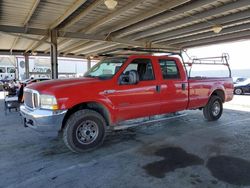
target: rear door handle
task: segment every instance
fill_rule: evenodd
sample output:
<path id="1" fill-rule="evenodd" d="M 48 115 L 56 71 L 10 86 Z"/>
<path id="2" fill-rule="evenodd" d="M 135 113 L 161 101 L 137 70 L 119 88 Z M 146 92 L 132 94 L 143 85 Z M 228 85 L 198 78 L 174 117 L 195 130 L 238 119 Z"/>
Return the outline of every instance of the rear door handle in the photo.
<path id="1" fill-rule="evenodd" d="M 161 90 L 161 86 L 160 85 L 156 85 L 156 91 L 159 93 Z"/>
<path id="2" fill-rule="evenodd" d="M 184 83 L 182 83 L 182 90 L 185 90 L 186 88 L 186 84 Z"/>

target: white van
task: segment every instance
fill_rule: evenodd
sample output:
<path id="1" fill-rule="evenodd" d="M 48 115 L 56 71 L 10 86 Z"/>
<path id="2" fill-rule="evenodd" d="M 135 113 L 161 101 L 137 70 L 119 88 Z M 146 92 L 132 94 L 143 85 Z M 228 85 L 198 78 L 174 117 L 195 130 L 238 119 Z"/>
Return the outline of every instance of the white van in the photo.
<path id="1" fill-rule="evenodd" d="M 16 71 L 15 67 L 7 66 L 0 66 L 0 80 L 11 80 L 16 79 Z"/>

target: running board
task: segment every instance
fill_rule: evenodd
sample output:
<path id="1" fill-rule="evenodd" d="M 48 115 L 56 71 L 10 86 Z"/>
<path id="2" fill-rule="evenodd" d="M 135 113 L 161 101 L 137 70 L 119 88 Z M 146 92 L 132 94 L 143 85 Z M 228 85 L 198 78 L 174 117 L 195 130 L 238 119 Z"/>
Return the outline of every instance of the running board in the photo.
<path id="1" fill-rule="evenodd" d="M 116 125 L 115 125 L 111 127 L 110 126 L 111 130 L 121 130 L 134 127 L 138 126 L 143 125 L 149 124 L 157 122 L 157 123 L 159 122 L 168 120 L 177 118 L 182 117 L 187 115 L 185 112 L 184 114 L 172 115 L 174 116 L 160 118 L 158 119 L 148 120 L 143 122 L 139 122 L 130 124 L 118 125 L 120 124 Z"/>

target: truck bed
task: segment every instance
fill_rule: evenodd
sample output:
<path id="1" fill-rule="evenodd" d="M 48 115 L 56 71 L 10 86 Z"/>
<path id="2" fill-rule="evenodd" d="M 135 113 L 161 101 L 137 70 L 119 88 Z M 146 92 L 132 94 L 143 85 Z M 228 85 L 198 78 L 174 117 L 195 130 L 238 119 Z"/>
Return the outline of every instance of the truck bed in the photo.
<path id="1" fill-rule="evenodd" d="M 209 97 L 216 89 L 223 91 L 224 95 L 224 101 L 222 102 L 230 101 L 233 97 L 233 89 L 232 82 L 233 84 L 232 78 L 226 77 L 220 78 L 222 77 L 192 77 L 194 78 L 189 78 L 188 85 L 189 83 L 189 98 L 188 109 L 194 109 L 202 107 L 206 105 L 209 99 Z"/>

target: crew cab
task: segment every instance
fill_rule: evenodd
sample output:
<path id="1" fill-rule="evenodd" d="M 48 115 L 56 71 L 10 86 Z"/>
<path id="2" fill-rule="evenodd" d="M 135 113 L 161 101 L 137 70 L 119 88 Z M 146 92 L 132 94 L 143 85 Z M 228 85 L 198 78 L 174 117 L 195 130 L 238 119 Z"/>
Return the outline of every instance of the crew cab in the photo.
<path id="1" fill-rule="evenodd" d="M 74 152 L 81 152 L 95 148 L 103 143 L 105 136 L 105 130 L 120 125 L 122 121 L 143 117 L 175 112 L 190 109 L 203 109 L 203 113 L 206 120 L 211 121 L 217 120 L 221 117 L 223 110 L 223 103 L 232 100 L 233 96 L 233 81 L 231 77 L 215 78 L 197 77 L 193 78 L 189 78 L 184 64 L 179 57 L 172 56 L 138 55 L 121 56 L 105 58 L 89 70 L 83 78 L 63 80 L 51 80 L 29 85 L 24 89 L 24 104 L 20 109 L 24 120 L 25 126 L 43 132 L 63 132 L 63 140 L 67 147 Z"/>

